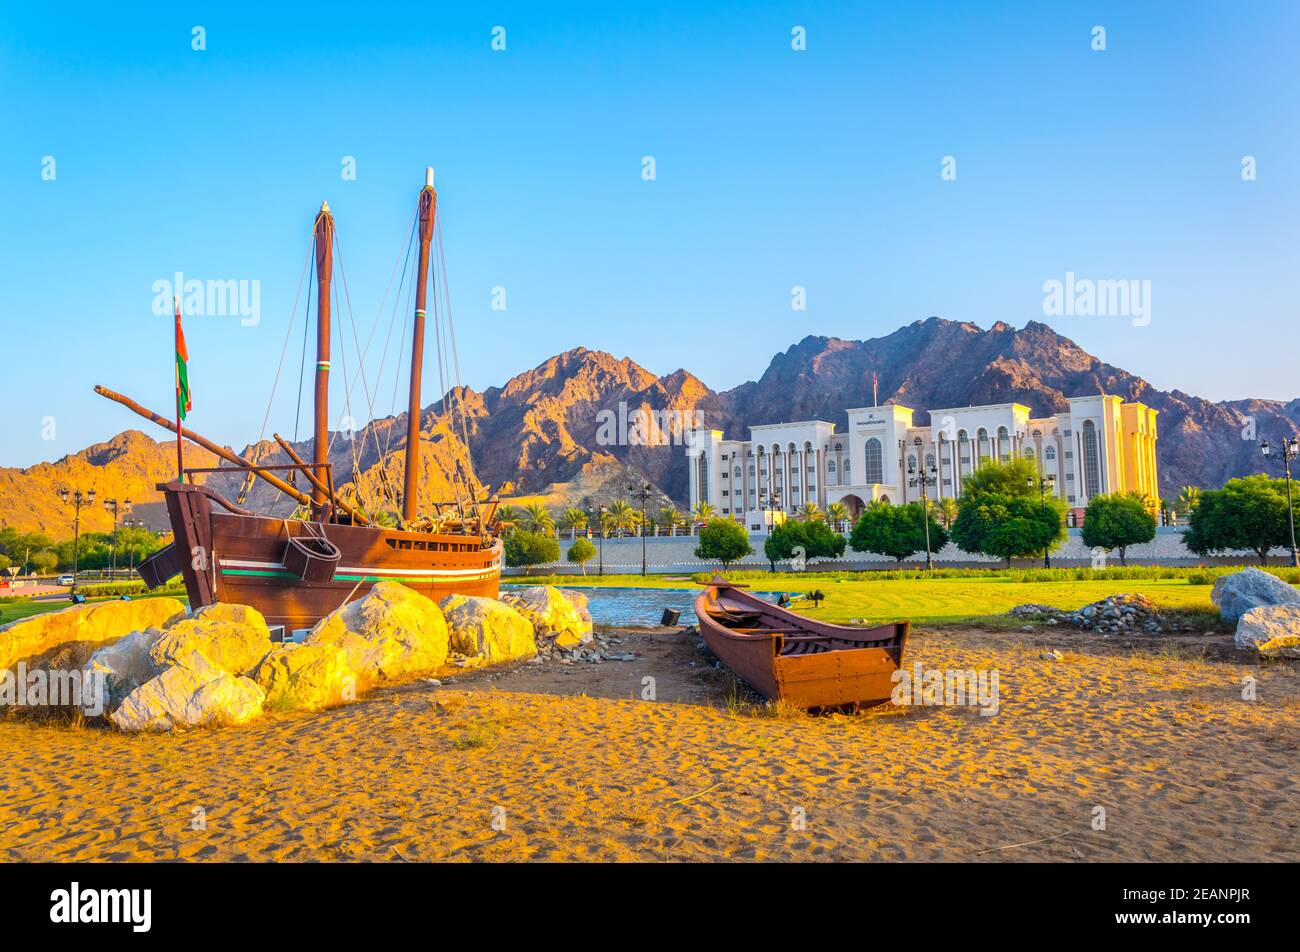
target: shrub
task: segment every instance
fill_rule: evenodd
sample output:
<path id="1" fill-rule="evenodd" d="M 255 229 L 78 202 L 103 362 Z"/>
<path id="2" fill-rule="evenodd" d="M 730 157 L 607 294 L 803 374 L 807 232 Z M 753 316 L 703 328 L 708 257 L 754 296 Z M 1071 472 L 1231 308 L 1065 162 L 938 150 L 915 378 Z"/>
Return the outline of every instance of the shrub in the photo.
<path id="1" fill-rule="evenodd" d="M 506 538 L 504 546 L 506 564 L 511 567 L 524 567 L 530 570 L 532 566 L 552 563 L 558 561 L 560 557 L 559 542 L 553 537 L 534 532 L 516 530 Z"/>
<path id="2" fill-rule="evenodd" d="M 746 529 L 731 519 L 715 518 L 708 522 L 700 531 L 699 538 L 700 544 L 694 551 L 695 556 L 703 560 L 720 562 L 725 570 L 729 565 L 753 552 Z"/>

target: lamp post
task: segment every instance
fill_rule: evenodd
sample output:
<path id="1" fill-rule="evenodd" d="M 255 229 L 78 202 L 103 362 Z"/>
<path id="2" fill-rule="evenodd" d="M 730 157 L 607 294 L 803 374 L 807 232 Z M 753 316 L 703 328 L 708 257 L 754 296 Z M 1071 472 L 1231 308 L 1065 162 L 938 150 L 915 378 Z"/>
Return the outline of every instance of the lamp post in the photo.
<path id="1" fill-rule="evenodd" d="M 123 528 L 144 528 L 147 524 L 142 520 L 128 517 L 122 520 L 122 524 Z M 129 549 L 129 560 L 128 573 L 134 571 L 134 549 Z"/>
<path id="2" fill-rule="evenodd" d="M 1054 490 L 1055 478 L 1055 474 L 1049 474 L 1046 476 L 1039 475 L 1038 477 L 1031 476 L 1027 477 L 1027 486 L 1032 490 L 1036 477 L 1040 493 L 1040 501 L 1045 504 L 1045 499 L 1046 491 L 1050 488 Z M 1044 549 L 1044 564 L 1045 568 L 1050 568 L 1050 557 L 1049 550 L 1046 546 Z"/>
<path id="3" fill-rule="evenodd" d="M 86 505 L 93 505 L 96 493 L 93 488 L 84 493 L 79 489 L 71 492 L 65 488 L 58 491 L 58 496 L 65 504 L 72 503 L 74 507 L 74 563 L 72 576 L 73 580 L 70 595 L 75 595 L 77 588 L 77 577 L 79 566 L 79 521 L 81 508 Z"/>
<path id="4" fill-rule="evenodd" d="M 634 485 L 629 485 L 628 490 L 631 497 L 640 501 L 641 520 L 640 531 L 642 542 L 642 564 L 641 573 L 643 577 L 647 575 L 647 547 L 645 531 L 647 511 L 646 507 L 648 501 L 653 495 L 653 490 L 649 483 L 644 483 L 639 488 Z"/>
<path id="5" fill-rule="evenodd" d="M 607 510 L 607 506 L 601 505 L 596 509 L 588 512 L 589 522 L 594 518 L 598 535 L 598 547 L 599 551 L 598 570 L 598 575 L 603 577 L 603 543 L 605 535 L 605 517 Z"/>
<path id="6" fill-rule="evenodd" d="M 120 504 L 116 498 L 104 499 L 103 504 L 106 510 L 112 514 L 113 522 L 111 576 L 115 576 L 117 565 L 116 559 L 117 555 L 117 534 L 119 510 L 130 511 L 132 504 L 130 499 L 126 499 Z"/>
<path id="7" fill-rule="evenodd" d="M 938 472 L 936 466 L 925 467 L 921 452 L 923 441 L 918 436 L 912 443 L 916 449 L 915 460 L 909 457 L 907 467 L 909 487 L 919 487 L 921 498 L 926 551 L 926 566 L 928 571 L 933 571 L 933 566 L 929 528 L 927 486 L 937 484 Z"/>
<path id="8" fill-rule="evenodd" d="M 1300 567 L 1300 554 L 1297 550 L 1294 515 L 1292 500 L 1290 462 L 1300 457 L 1300 440 L 1296 437 L 1283 438 L 1280 448 L 1275 449 L 1266 439 L 1260 445 L 1263 457 L 1268 460 L 1281 460 L 1283 463 L 1286 483 L 1289 537 L 1292 561 L 1293 566 Z"/>

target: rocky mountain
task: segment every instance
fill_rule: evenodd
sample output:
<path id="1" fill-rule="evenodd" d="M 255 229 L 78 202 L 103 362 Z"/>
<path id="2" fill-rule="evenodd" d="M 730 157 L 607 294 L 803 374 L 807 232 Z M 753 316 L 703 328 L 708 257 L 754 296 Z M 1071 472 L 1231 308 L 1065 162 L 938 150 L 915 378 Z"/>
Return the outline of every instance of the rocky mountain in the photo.
<path id="1" fill-rule="evenodd" d="M 628 484 L 645 478 L 667 497 L 685 501 L 687 480 L 682 428 L 698 423 L 740 437 L 751 425 L 815 418 L 846 425 L 845 409 L 871 404 L 872 372 L 879 378 L 879 400 L 917 408 L 917 423 L 926 423 L 929 409 L 1019 400 L 1040 415 L 1067 409 L 1066 398 L 1103 392 L 1146 403 L 1160 411 L 1158 448 L 1162 494 L 1173 497 L 1182 485 L 1218 486 L 1228 478 L 1262 469 L 1255 441 L 1243 439 L 1243 432 L 1273 439 L 1300 433 L 1300 401 L 1242 400 L 1216 403 L 1176 391 L 1158 391 L 1142 378 L 1091 355 L 1044 324 L 1032 321 L 1019 330 L 999 321 L 988 329 L 933 317 L 865 342 L 810 336 L 775 357 L 759 379 L 716 393 L 683 368 L 660 378 L 631 360 L 581 348 L 562 353 L 484 393 L 461 387 L 423 410 L 421 500 L 452 499 L 466 485 L 481 493 L 488 487 L 507 497 L 539 497 L 554 506 L 624 498 Z M 56 462 L 20 470 L 0 468 L 0 524 L 67 535 L 72 515 L 54 495 L 59 485 L 95 486 L 100 494 L 156 502 L 153 483 L 172 476 L 174 445 L 131 431 Z M 336 484 L 366 504 L 388 508 L 401 485 L 406 423 L 404 414 L 374 421 L 356 434 L 334 434 L 330 454 Z M 258 480 L 247 497 L 250 508 L 285 515 L 294 504 Z M 241 454 L 268 464 L 289 462 L 277 444 L 269 442 L 246 447 Z M 84 515 L 83 526 L 100 532 L 110 520 L 101 508 Z M 224 475 L 211 484 L 232 499 L 239 495 L 240 482 Z M 196 448 L 187 459 L 198 465 L 213 465 L 211 456 Z M 311 441 L 293 444 L 302 457 L 311 458 Z"/>

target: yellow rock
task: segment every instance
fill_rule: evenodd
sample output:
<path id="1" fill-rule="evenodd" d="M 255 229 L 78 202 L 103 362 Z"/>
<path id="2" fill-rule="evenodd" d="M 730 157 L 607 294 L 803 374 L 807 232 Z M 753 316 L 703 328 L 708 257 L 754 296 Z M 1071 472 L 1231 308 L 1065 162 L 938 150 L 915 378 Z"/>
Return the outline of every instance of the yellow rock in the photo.
<path id="1" fill-rule="evenodd" d="M 209 617 L 198 616 L 179 621 L 166 628 L 150 649 L 150 659 L 157 668 L 161 670 L 193 651 L 199 651 L 214 665 L 234 675 L 247 675 L 273 647 L 265 626 L 261 629 L 238 622 Z"/>
<path id="2" fill-rule="evenodd" d="M 357 695 L 357 677 L 348 665 L 346 652 L 339 647 L 323 644 L 286 644 L 274 647 L 257 666 L 253 678 L 266 693 L 266 706 L 287 710 L 316 710 L 354 700 Z"/>
<path id="3" fill-rule="evenodd" d="M 538 635 L 545 637 L 556 637 L 562 634 L 574 635 L 582 642 L 588 642 L 593 628 L 589 615 L 585 616 L 585 606 L 580 606 L 568 598 L 558 589 L 548 586 L 535 586 L 510 591 L 502 596 L 502 601 L 514 608 L 533 624 Z"/>
<path id="4" fill-rule="evenodd" d="M 310 645 L 334 645 L 346 652 L 349 667 L 364 681 L 397 680 L 432 673 L 445 664 L 449 650 L 449 631 L 441 610 L 431 599 L 399 583 L 377 582 L 366 596 L 326 616 L 312 629 L 305 642 Z"/>
<path id="5" fill-rule="evenodd" d="M 249 678 L 235 676 L 216 666 L 199 651 L 190 651 L 155 677 L 130 693 L 108 719 L 122 731 L 168 731 L 178 728 L 232 726 L 248 722 L 260 715 L 265 695 L 263 690 Z"/>
<path id="6" fill-rule="evenodd" d="M 194 612 L 193 617 L 244 624 L 261 632 L 269 639 L 270 635 L 268 624 L 261 612 L 256 609 L 246 605 L 230 603 L 217 603 L 212 605 L 201 607 Z"/>
<path id="7" fill-rule="evenodd" d="M 470 657 L 482 658 L 489 662 L 531 658 L 537 655 L 533 624 L 511 606 L 495 599 L 451 594 L 439 603 L 449 627 L 450 647 L 454 650 Z"/>
<path id="8" fill-rule="evenodd" d="M 185 615 L 185 606 L 175 598 L 159 597 L 82 604 L 16 621 L 0 628 L 0 669 L 12 668 L 20 661 L 26 661 L 30 668 L 47 653 L 73 643 L 100 644 L 117 640 L 133 632 L 166 625 L 172 620 Z"/>

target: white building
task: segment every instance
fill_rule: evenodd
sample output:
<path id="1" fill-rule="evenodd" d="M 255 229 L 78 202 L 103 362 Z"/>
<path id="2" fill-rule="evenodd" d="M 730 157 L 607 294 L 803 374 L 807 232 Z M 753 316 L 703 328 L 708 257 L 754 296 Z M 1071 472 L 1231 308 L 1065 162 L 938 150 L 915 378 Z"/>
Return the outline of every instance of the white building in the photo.
<path id="1" fill-rule="evenodd" d="M 837 432 L 833 424 L 820 420 L 750 427 L 750 440 L 726 440 L 721 430 L 693 429 L 687 451 L 690 461 L 690 504 L 706 501 L 720 514 L 740 521 L 753 531 L 763 531 L 811 501 L 822 508 L 841 501 L 853 518 L 871 501 L 908 502 L 920 500 L 921 487 L 908 475 L 923 467 L 936 480 L 925 492 L 930 499 L 960 496 L 963 479 L 984 461 L 1022 456 L 1035 460 L 1042 475 L 1055 477 L 1054 491 L 1079 520 L 1090 497 L 1103 493 L 1141 491 L 1154 500 L 1158 497 L 1156 463 L 1156 411 L 1139 403 L 1124 403 L 1119 397 L 1101 395 L 1068 399 L 1069 412 L 1045 418 L 1032 418 L 1028 407 L 1017 403 L 931 410 L 929 426 L 913 426 L 913 410 L 896 404 L 847 410 L 848 429 Z"/>

